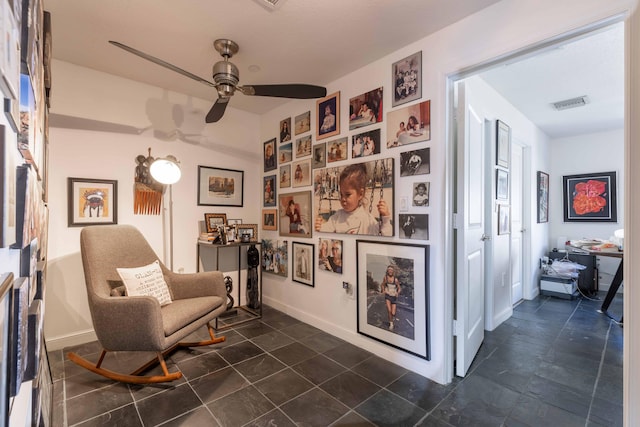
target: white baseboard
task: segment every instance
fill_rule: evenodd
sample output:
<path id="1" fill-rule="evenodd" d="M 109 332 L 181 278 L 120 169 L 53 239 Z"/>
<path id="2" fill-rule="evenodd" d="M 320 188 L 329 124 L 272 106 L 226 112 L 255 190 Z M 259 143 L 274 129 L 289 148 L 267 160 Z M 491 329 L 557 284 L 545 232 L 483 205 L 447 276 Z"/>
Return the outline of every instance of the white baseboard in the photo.
<path id="1" fill-rule="evenodd" d="M 65 348 L 79 345 L 98 340 L 97 337 L 93 329 L 70 335 L 46 339 L 47 351 L 61 350 Z"/>

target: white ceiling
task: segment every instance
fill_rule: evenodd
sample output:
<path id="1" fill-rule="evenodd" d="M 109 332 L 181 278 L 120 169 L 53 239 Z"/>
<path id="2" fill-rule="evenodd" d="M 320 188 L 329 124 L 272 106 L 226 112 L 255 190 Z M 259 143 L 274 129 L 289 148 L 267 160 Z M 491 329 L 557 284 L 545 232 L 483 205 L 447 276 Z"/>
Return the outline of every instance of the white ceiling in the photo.
<path id="1" fill-rule="evenodd" d="M 149 62 L 109 44 L 107 40 L 115 40 L 157 57 L 210 81 L 211 66 L 221 58 L 213 48 L 213 40 L 228 37 L 238 43 L 241 50 L 231 60 L 240 70 L 240 84 L 308 83 L 322 86 L 494 3 L 499 0 L 280 0 L 276 9 L 272 10 L 260 4 L 263 0 L 120 0 L 97 1 L 76 0 L 44 0 L 45 8 L 52 14 L 53 58 L 215 102 L 217 95 L 215 89 Z M 595 49 L 585 40 L 538 55 L 535 63 L 521 62 L 497 68 L 483 74 L 485 79 L 551 136 L 563 136 L 566 126 L 595 126 L 599 120 L 609 125 L 622 122 L 622 41 L 602 33 Z M 229 104 L 233 107 L 260 115 L 287 101 L 278 98 L 252 97 L 236 93 Z M 588 107 L 551 114 L 548 104 L 554 101 L 587 94 L 593 102 Z M 569 119 L 588 109 L 591 116 L 584 124 L 577 124 Z M 259 71 L 249 71 L 257 66 Z"/>

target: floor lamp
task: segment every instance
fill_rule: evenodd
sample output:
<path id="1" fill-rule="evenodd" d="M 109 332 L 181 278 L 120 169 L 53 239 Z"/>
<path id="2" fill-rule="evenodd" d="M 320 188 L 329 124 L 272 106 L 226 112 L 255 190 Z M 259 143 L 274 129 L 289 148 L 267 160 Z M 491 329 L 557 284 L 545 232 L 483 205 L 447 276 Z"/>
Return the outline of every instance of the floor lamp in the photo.
<path id="1" fill-rule="evenodd" d="M 172 155 L 168 155 L 168 156 L 154 160 L 150 167 L 150 174 L 156 181 L 162 184 L 169 185 L 169 237 L 170 241 L 169 248 L 169 267 L 172 272 L 173 270 L 173 210 L 172 185 L 180 180 L 181 176 L 181 171 L 178 160 Z"/>

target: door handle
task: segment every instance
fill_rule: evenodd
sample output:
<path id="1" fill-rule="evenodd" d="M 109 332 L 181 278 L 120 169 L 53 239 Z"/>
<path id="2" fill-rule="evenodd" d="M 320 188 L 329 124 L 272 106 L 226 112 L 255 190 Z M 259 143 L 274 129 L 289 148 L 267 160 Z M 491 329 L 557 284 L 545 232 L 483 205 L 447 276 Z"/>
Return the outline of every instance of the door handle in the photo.
<path id="1" fill-rule="evenodd" d="M 488 235 L 483 233 L 483 235 L 482 235 L 480 240 L 482 241 L 486 241 L 491 240 L 491 236 Z"/>

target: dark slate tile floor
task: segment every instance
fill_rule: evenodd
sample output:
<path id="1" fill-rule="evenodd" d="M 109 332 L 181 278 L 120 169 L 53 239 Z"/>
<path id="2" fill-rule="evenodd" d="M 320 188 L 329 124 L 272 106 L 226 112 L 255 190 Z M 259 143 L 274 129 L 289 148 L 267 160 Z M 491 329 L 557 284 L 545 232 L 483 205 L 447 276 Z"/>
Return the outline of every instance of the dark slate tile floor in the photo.
<path id="1" fill-rule="evenodd" d="M 181 370 L 184 378 L 169 384 L 140 386 L 119 384 L 83 370 L 63 357 L 71 349 L 95 361 L 101 350 L 96 342 L 49 353 L 54 381 L 53 426 L 430 426 L 556 426 L 622 427 L 622 327 L 596 311 L 602 302 L 583 299 L 570 301 L 542 296 L 532 301 L 524 301 L 515 308 L 513 316 L 494 331 L 486 333 L 484 342 L 466 377 L 456 378 L 448 385 L 438 384 L 269 307 L 264 306 L 262 319 L 225 330 L 226 342 L 215 346 L 178 350 L 168 360 L 169 371 Z M 103 366 L 127 372 L 151 357 L 131 353 L 108 355 Z M 611 313 L 622 313 L 622 296 L 617 296 L 610 308 Z M 206 338 L 205 328 L 197 336 Z"/>

